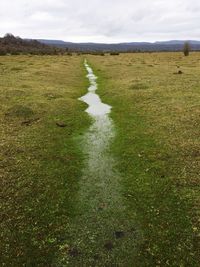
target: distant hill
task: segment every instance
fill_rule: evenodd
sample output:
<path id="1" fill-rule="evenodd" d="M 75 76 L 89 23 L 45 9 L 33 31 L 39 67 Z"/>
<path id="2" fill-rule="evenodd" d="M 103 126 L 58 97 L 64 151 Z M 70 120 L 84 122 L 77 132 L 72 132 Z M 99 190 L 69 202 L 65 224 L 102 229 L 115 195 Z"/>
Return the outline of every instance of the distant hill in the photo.
<path id="1" fill-rule="evenodd" d="M 63 47 L 73 51 L 102 51 L 106 52 L 115 51 L 123 52 L 136 51 L 182 51 L 185 41 L 181 40 L 176 40 L 157 42 L 152 43 L 148 42 L 138 42 L 122 43 L 114 44 L 92 43 L 78 43 L 66 42 L 59 40 L 52 40 L 38 39 L 38 41 L 44 44 L 53 45 L 59 47 Z M 190 40 L 189 42 L 192 50 L 200 50 L 200 41 Z"/>
<path id="2" fill-rule="evenodd" d="M 159 44 L 172 45 L 184 45 L 184 44 L 186 41 L 180 40 L 172 40 L 168 41 L 159 41 L 155 42 L 155 44 Z M 187 43 L 188 42 L 192 45 L 198 45 L 196 44 L 200 45 L 200 41 L 192 40 L 187 40 Z"/>
<path id="3" fill-rule="evenodd" d="M 39 39 L 35 40 L 29 39 L 23 39 L 16 37 L 11 34 L 7 34 L 2 38 L 0 38 L 0 55 L 11 54 L 29 53 L 30 54 L 56 54 L 63 53 L 67 51 L 92 52 L 137 52 L 141 51 L 142 52 L 147 51 L 151 52 L 160 51 L 182 51 L 185 41 L 181 40 L 159 41 L 153 43 L 147 42 L 134 42 L 113 44 L 97 43 L 79 43 L 67 42 L 60 40 L 53 40 Z M 193 40 L 189 40 L 191 50 L 195 50 L 200 51 L 200 41 Z"/>
<path id="4" fill-rule="evenodd" d="M 21 37 L 16 37 L 11 34 L 7 34 L 2 38 L 0 38 L 0 55 L 12 54 L 16 54 L 15 55 L 23 53 L 24 54 L 55 54 L 64 51 L 64 49 L 54 47 L 54 46 L 43 43 L 36 40 L 26 40 L 19 38 Z"/>
<path id="5" fill-rule="evenodd" d="M 40 41 L 38 42 L 43 43 L 49 45 L 61 45 L 61 46 L 66 44 L 66 42 L 61 40 L 51 40 L 41 39 L 37 39 L 37 41 Z M 28 39 L 26 40 L 31 40 L 29 39 Z"/>

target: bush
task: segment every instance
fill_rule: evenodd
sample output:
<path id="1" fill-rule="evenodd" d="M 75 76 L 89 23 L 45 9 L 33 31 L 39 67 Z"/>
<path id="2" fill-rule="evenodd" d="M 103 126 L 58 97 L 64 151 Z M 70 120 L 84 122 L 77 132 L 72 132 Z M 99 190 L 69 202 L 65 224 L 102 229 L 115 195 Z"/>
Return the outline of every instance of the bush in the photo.
<path id="1" fill-rule="evenodd" d="M 6 49 L 4 49 L 0 47 L 0 56 L 3 56 L 7 54 L 7 53 Z"/>
<path id="2" fill-rule="evenodd" d="M 110 55 L 115 56 L 120 54 L 117 52 L 111 52 Z"/>
<path id="3" fill-rule="evenodd" d="M 186 42 L 184 43 L 183 52 L 185 56 L 189 56 L 190 49 L 190 45 L 189 42 Z"/>

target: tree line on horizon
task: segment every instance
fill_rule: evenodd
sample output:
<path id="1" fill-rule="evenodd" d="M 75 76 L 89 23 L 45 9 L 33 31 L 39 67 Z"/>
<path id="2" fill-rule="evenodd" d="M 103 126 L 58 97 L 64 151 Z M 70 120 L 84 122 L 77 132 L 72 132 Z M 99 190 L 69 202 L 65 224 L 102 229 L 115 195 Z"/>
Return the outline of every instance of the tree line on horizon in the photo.
<path id="1" fill-rule="evenodd" d="M 62 54 L 68 51 L 68 49 L 66 48 L 59 48 L 49 45 L 40 43 L 39 41 L 35 40 L 25 40 L 19 37 L 15 37 L 15 36 L 9 33 L 4 36 L 5 37 L 0 38 L 0 55 L 5 55 L 9 54 L 14 55 L 26 54 L 39 55 L 51 55 Z"/>
<path id="2" fill-rule="evenodd" d="M 57 47 L 53 45 L 42 43 L 36 40 L 26 40 L 19 37 L 15 37 L 15 36 L 9 33 L 7 33 L 4 37 L 0 38 L 0 56 L 7 55 L 18 55 L 22 54 L 41 55 L 53 55 L 66 54 L 71 55 L 69 48 L 65 47 Z M 85 50 L 86 51 L 82 51 L 70 49 L 70 50 L 78 53 L 79 54 L 86 54 L 103 55 L 107 52 L 101 51 L 92 51 L 94 50 L 89 51 Z M 183 52 L 185 56 L 188 56 L 191 49 L 189 42 L 185 42 L 184 46 L 183 47 Z M 108 52 L 112 55 L 119 55 L 119 52 L 119 51 L 113 51 L 115 50 Z M 144 52 L 146 52 L 138 50 L 130 51 L 125 51 L 131 53 Z M 147 52 L 157 52 L 155 51 L 145 51 Z M 120 51 L 120 53 L 122 53 L 122 51 Z"/>

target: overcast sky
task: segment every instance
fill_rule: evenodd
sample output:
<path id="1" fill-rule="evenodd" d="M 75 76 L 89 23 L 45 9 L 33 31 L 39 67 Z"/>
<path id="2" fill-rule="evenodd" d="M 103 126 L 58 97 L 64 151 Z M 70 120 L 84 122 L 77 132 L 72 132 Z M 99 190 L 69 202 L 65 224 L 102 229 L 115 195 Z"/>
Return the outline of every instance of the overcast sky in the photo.
<path id="1" fill-rule="evenodd" d="M 66 41 L 85 42 L 104 42 L 149 41 L 177 39 L 196 39 L 200 40 L 200 0 L 0 0 L 0 34 L 2 37 L 6 33 L 10 33 L 25 38 L 61 39 Z"/>

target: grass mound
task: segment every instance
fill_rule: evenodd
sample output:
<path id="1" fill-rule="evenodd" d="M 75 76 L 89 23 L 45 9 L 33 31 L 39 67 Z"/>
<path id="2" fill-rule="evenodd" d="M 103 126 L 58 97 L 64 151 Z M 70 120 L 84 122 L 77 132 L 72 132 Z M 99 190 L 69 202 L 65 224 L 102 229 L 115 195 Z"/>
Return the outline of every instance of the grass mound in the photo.
<path id="1" fill-rule="evenodd" d="M 49 100 L 52 100 L 60 98 L 64 97 L 63 96 L 59 94 L 51 93 L 47 93 L 43 95 Z"/>
<path id="2" fill-rule="evenodd" d="M 29 118 L 34 116 L 35 114 L 35 112 L 29 107 L 21 105 L 14 105 L 13 107 L 9 108 L 6 114 L 6 116 L 21 118 Z"/>
<path id="3" fill-rule="evenodd" d="M 143 83 L 134 83 L 136 84 L 132 84 L 130 87 L 131 90 L 144 90 L 149 88 L 149 86 Z"/>
<path id="4" fill-rule="evenodd" d="M 22 90 L 16 89 L 11 90 L 7 91 L 6 96 L 9 97 L 22 97 L 27 94 L 26 93 L 26 92 Z"/>

